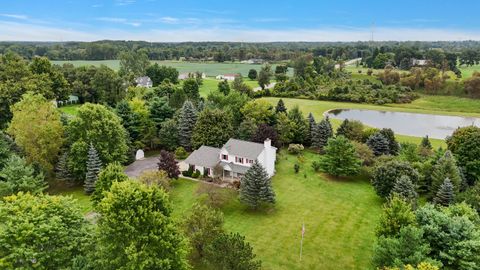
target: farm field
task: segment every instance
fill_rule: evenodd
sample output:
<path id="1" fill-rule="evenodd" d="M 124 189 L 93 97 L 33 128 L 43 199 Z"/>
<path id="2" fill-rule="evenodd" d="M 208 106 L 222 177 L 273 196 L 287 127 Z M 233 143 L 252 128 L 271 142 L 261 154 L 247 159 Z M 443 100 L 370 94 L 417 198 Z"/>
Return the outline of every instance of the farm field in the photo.
<path id="1" fill-rule="evenodd" d="M 237 73 L 241 74 L 245 77 L 248 75 L 248 71 L 253 68 L 259 71 L 262 65 L 248 64 L 244 64 L 237 62 L 227 62 L 223 63 L 211 62 L 195 62 L 173 61 L 152 61 L 152 63 L 157 63 L 160 65 L 164 65 L 173 67 L 177 69 L 180 73 L 193 72 L 198 71 L 203 72 L 210 77 L 214 77 L 220 74 Z M 50 61 L 54 64 L 61 65 L 65 63 L 70 63 L 76 66 L 85 66 L 92 65 L 96 66 L 105 65 L 115 70 L 119 70 L 119 60 L 106 60 L 94 61 L 77 60 L 73 61 Z M 288 75 L 290 76 L 293 75 L 293 70 L 289 69 Z M 276 65 L 274 63 L 272 67 L 274 71 Z"/>

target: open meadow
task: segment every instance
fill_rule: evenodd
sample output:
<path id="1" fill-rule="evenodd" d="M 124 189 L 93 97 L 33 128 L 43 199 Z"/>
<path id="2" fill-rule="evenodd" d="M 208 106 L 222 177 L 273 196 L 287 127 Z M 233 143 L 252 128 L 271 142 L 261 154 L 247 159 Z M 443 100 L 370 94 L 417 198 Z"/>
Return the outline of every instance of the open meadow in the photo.
<path id="1" fill-rule="evenodd" d="M 160 65 L 170 66 L 176 68 L 181 73 L 195 72 L 198 71 L 205 73 L 208 77 L 214 77 L 220 74 L 240 73 L 242 76 L 247 77 L 249 69 L 255 69 L 259 71 L 262 65 L 254 64 L 246 64 L 238 62 L 226 62 L 222 63 L 212 62 L 197 62 L 175 61 L 150 61 L 153 63 L 157 63 Z M 87 66 L 92 65 L 96 66 L 105 65 L 117 71 L 120 66 L 120 60 L 104 60 L 94 61 L 76 60 L 74 61 L 52 61 L 53 64 L 62 65 L 65 63 L 70 63 L 77 67 L 80 66 Z M 293 70 L 289 69 L 288 75 L 293 75 Z M 277 64 L 273 64 L 272 69 L 274 70 Z"/>

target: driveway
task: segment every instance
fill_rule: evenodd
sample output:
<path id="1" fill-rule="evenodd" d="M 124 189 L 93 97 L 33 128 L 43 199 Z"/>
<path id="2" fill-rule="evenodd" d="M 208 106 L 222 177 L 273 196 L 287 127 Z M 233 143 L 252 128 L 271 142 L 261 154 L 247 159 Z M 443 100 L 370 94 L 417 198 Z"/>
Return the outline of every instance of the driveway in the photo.
<path id="1" fill-rule="evenodd" d="M 147 170 L 157 170 L 158 168 L 158 164 L 157 166 L 158 160 L 158 156 L 154 156 L 146 158 L 145 158 L 141 160 L 138 160 L 134 162 L 126 167 L 125 172 L 128 176 L 132 178 L 136 178 L 143 172 Z"/>

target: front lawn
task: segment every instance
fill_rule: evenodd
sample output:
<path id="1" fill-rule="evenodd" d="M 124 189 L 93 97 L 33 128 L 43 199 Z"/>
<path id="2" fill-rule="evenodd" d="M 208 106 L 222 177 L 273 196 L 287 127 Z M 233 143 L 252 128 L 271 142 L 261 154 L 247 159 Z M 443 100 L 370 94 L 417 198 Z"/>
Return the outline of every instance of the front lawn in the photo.
<path id="1" fill-rule="evenodd" d="M 319 173 L 315 173 L 311 167 L 311 162 L 317 158 L 317 154 L 306 152 L 302 159 L 300 172 L 295 175 L 293 167 L 298 160 L 296 156 L 283 153 L 278 156 L 277 173 L 272 179 L 278 202 L 274 207 L 255 212 L 248 209 L 239 203 L 235 196 L 222 209 L 225 215 L 226 229 L 243 234 L 252 245 L 258 257 L 263 263 L 264 269 L 368 269 L 373 251 L 374 232 L 381 210 L 382 201 L 376 196 L 370 183 L 361 177 L 350 179 L 330 179 Z M 180 179 L 174 186 L 171 192 L 171 199 L 175 209 L 174 216 L 181 217 L 195 201 L 198 183 Z M 302 221 L 306 228 L 302 261 L 299 260 L 299 253 Z"/>

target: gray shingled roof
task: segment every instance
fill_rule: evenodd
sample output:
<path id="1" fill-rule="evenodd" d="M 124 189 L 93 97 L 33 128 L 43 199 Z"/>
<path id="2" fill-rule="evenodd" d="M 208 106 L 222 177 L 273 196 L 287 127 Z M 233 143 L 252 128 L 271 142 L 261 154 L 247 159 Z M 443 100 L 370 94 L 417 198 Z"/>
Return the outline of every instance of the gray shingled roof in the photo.
<path id="1" fill-rule="evenodd" d="M 227 143 L 223 146 L 228 152 L 229 154 L 247 158 L 250 159 L 256 159 L 261 152 L 262 152 L 264 148 L 264 144 L 234 139 L 229 139 Z"/>
<path id="2" fill-rule="evenodd" d="M 205 167 L 209 167 L 211 168 L 218 164 L 219 161 L 220 149 L 208 146 L 201 146 L 201 147 L 190 154 L 189 156 L 184 162 L 188 164 L 196 165 Z"/>
<path id="3" fill-rule="evenodd" d="M 221 161 L 220 163 L 224 168 L 227 165 L 231 168 L 233 172 L 244 174 L 247 172 L 250 167 L 244 166 L 230 162 Z"/>

